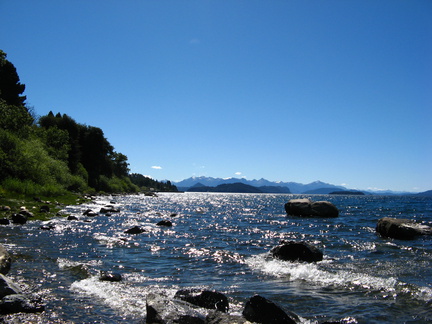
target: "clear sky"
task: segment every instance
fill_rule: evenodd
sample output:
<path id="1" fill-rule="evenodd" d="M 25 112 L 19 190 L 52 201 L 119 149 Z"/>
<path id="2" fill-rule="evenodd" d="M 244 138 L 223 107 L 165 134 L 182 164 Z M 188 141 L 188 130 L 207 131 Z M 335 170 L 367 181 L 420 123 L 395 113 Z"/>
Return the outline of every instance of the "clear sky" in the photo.
<path id="1" fill-rule="evenodd" d="M 358 189 L 382 189 L 420 191 L 432 189 L 432 1 L 428 0 L 232 0 L 228 1 L 216 0 L 0 0 L 0 47 L 16 67 L 22 83 L 26 85 L 27 102 L 41 116 L 51 111 L 68 114 L 79 123 L 100 127 L 114 148 L 128 157 L 131 170 L 161 180 L 179 181 L 192 176 L 263 178 L 274 181 L 291 181 L 307 183 L 317 180 Z"/>

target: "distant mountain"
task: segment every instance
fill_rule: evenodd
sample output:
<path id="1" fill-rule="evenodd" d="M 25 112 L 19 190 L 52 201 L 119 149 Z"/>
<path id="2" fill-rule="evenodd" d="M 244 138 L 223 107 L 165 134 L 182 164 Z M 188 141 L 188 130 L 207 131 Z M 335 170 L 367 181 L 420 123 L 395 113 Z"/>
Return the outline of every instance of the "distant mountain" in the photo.
<path id="1" fill-rule="evenodd" d="M 365 195 L 365 193 L 360 191 L 350 190 L 344 190 L 340 191 L 335 191 L 328 193 L 331 195 Z"/>
<path id="2" fill-rule="evenodd" d="M 417 196 L 426 197 L 432 197 L 432 190 L 430 190 L 416 194 Z"/>
<path id="3" fill-rule="evenodd" d="M 205 186 L 193 186 L 186 191 L 190 192 L 214 192 L 237 193 L 263 193 L 263 191 L 262 191 L 256 187 L 241 183 L 231 183 L 227 184 L 221 184 L 215 187 Z"/>
<path id="4" fill-rule="evenodd" d="M 224 179 L 220 178 L 205 177 L 201 176 L 202 177 L 193 177 L 177 182 L 173 182 L 179 190 L 186 191 L 190 188 L 195 186 L 198 182 L 201 186 L 214 187 L 223 184 L 241 183 L 259 188 L 264 187 L 273 187 L 288 188 L 290 193 L 299 194 L 318 189 L 325 189 L 331 190 L 325 193 L 338 190 L 346 190 L 346 188 L 318 181 L 307 184 L 303 184 L 294 182 L 273 182 L 262 178 L 258 180 L 247 180 L 243 178 L 228 178 Z M 280 189 L 282 193 L 289 193 L 282 191 L 285 189 Z M 262 192 L 267 192 L 265 188 Z"/>

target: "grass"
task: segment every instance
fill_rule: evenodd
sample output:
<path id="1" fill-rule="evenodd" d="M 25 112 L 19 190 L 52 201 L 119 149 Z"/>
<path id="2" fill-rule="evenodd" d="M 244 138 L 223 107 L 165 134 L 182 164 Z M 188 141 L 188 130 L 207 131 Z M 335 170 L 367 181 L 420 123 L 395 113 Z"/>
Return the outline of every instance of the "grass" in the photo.
<path id="1" fill-rule="evenodd" d="M 83 203 L 89 200 L 78 194 L 70 193 L 53 197 L 39 196 L 36 198 L 27 196 L 22 194 L 18 194 L 2 191 L 0 194 L 0 209 L 2 206 L 6 206 L 10 207 L 10 210 L 0 210 L 0 219 L 1 218 L 10 218 L 14 213 L 18 213 L 21 207 L 25 207 L 29 211 L 33 213 L 34 217 L 29 218 L 29 220 L 48 220 L 57 215 L 57 213 L 67 205 L 75 205 Z M 40 209 L 43 206 L 49 206 L 49 212 L 41 212 Z"/>

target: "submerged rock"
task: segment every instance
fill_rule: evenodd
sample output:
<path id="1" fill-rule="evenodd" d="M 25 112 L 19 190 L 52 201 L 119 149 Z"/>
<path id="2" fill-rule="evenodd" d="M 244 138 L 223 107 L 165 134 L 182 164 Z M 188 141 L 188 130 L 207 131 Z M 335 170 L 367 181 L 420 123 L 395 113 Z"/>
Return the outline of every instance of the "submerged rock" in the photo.
<path id="1" fill-rule="evenodd" d="M 295 314 L 288 315 L 285 311 L 274 303 L 259 295 L 255 295 L 247 301 L 244 309 L 242 314 L 248 321 L 256 323 L 271 324 L 296 324 Z"/>
<path id="2" fill-rule="evenodd" d="M 378 220 L 376 230 L 381 236 L 386 237 L 398 239 L 413 239 L 418 236 L 423 235 L 432 235 L 432 228 L 429 226 L 417 223 L 416 221 L 407 219 L 400 219 L 385 217 Z"/>
<path id="3" fill-rule="evenodd" d="M 317 201 L 315 202 L 306 198 L 301 199 L 293 199 L 287 202 L 284 207 L 288 215 L 308 217 L 339 217 L 339 211 L 335 205 L 330 202 L 326 201 Z"/>
<path id="4" fill-rule="evenodd" d="M 139 234 L 145 232 L 145 230 L 138 226 L 135 226 L 125 231 L 124 233 L 129 234 Z"/>
<path id="5" fill-rule="evenodd" d="M 118 273 L 107 272 L 105 271 L 101 271 L 100 275 L 99 280 L 103 281 L 118 282 L 122 280 L 122 276 Z"/>
<path id="6" fill-rule="evenodd" d="M 315 262 L 322 261 L 323 257 L 323 253 L 315 247 L 307 243 L 303 242 L 297 242 L 291 241 L 289 242 L 285 242 L 281 245 L 272 248 L 270 252 L 273 257 L 281 260 L 288 261 L 296 261 Z"/>
<path id="7" fill-rule="evenodd" d="M 163 221 L 159 221 L 156 225 L 161 226 L 171 227 L 173 225 L 171 221 L 167 220 L 161 220 Z"/>
<path id="8" fill-rule="evenodd" d="M 203 308 L 212 309 L 216 309 L 222 312 L 227 312 L 229 308 L 229 303 L 227 297 L 223 294 L 215 291 L 195 289 L 184 289 L 179 291 L 175 294 L 174 298 L 180 299 Z"/>

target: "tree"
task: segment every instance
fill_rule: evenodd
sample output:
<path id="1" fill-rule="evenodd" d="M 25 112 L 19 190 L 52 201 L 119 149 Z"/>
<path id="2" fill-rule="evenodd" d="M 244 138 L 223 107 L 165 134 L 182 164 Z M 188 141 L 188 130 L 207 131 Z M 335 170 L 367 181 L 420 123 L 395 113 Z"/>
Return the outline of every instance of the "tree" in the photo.
<path id="1" fill-rule="evenodd" d="M 21 96 L 25 89 L 25 85 L 20 83 L 20 80 L 14 65 L 6 59 L 7 54 L 0 49 L 0 98 L 4 99 L 8 105 L 19 106 L 24 106 L 25 104 L 26 96 Z"/>

